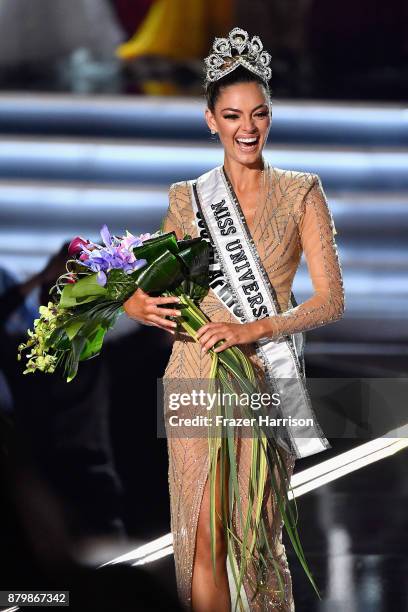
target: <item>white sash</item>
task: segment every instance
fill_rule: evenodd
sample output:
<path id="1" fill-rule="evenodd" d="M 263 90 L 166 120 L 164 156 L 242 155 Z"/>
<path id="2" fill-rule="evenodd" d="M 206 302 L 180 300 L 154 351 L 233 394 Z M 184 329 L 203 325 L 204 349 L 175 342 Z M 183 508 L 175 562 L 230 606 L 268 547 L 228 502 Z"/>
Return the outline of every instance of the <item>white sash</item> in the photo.
<path id="1" fill-rule="evenodd" d="M 242 323 L 249 322 L 280 313 L 276 295 L 260 259 L 239 204 L 221 165 L 201 176 L 195 181 L 190 181 L 192 204 L 199 235 L 213 246 L 213 258 L 210 264 L 210 287 L 224 306 Z M 280 418 L 303 419 L 313 419 L 313 425 L 296 425 L 293 432 L 291 427 L 276 428 L 276 439 L 285 449 L 300 458 L 315 454 L 331 447 L 323 433 L 314 414 L 305 381 L 303 356 L 304 334 L 298 333 L 273 341 L 265 337 L 256 342 L 256 350 L 263 363 L 271 390 L 280 394 Z M 292 301 L 296 303 L 292 293 Z"/>

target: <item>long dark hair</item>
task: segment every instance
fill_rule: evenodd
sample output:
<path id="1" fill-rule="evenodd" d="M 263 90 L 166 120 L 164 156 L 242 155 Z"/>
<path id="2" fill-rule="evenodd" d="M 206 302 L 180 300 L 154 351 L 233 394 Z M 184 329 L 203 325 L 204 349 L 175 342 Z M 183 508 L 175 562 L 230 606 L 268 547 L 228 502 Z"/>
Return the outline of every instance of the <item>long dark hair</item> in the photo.
<path id="1" fill-rule="evenodd" d="M 205 97 L 209 110 L 214 113 L 215 104 L 221 92 L 221 90 L 230 85 L 241 83 L 255 82 L 259 84 L 263 87 L 270 101 L 271 99 L 272 92 L 268 83 L 267 83 L 260 77 L 243 66 L 238 66 L 236 69 L 216 81 L 204 81 L 204 87 Z"/>

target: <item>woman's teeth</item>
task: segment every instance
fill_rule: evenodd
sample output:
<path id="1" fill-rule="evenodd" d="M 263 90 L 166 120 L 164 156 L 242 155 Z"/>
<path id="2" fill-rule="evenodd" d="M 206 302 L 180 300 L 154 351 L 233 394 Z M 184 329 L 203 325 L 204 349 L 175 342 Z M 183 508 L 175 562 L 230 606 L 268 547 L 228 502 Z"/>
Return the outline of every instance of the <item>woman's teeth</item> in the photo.
<path id="1" fill-rule="evenodd" d="M 249 138 L 237 138 L 236 141 L 238 144 L 240 149 L 246 151 L 248 151 L 255 150 L 258 143 L 258 137 L 255 138 L 253 137 Z"/>

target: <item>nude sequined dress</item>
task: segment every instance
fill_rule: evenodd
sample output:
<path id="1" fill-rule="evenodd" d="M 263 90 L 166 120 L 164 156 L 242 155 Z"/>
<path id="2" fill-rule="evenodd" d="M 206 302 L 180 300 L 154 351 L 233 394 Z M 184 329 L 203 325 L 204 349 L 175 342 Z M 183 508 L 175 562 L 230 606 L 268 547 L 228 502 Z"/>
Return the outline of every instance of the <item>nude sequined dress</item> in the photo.
<path id="1" fill-rule="evenodd" d="M 250 230 L 261 260 L 274 288 L 281 311 L 273 320 L 276 337 L 312 329 L 339 319 L 344 311 L 344 294 L 342 274 L 334 236 L 336 232 L 332 216 L 318 174 L 283 170 L 270 165 L 265 173 L 266 185 L 266 196 L 258 207 Z M 177 585 L 180 600 L 184 610 L 191 610 L 192 577 L 197 525 L 202 497 L 208 474 L 208 439 L 189 437 L 168 437 L 170 509 Z M 285 578 L 285 597 L 281 604 L 273 591 L 279 587 L 272 567 L 266 582 L 270 594 L 259 593 L 252 599 L 253 592 L 247 575 L 243 583 L 249 612 L 261 611 L 294 612 L 291 577 L 282 538 L 283 523 L 273 495 L 267 486 L 263 506 L 268 528 L 269 542 Z M 202 356 L 200 344 L 180 333 L 175 335 L 172 353 L 164 374 L 164 380 L 180 380 L 180 392 L 183 379 L 208 378 L 211 360 L 208 354 Z M 169 205 L 163 227 L 165 232 L 174 230 L 180 240 L 185 234 L 198 237 L 190 198 L 191 194 L 189 182 L 179 182 L 170 186 Z M 293 280 L 303 251 L 314 290 L 313 295 L 303 303 L 291 308 L 290 297 Z M 237 438 L 238 450 L 238 478 L 244 513 L 246 508 L 251 448 L 251 439 Z M 213 322 L 237 322 L 211 290 L 200 305 Z M 263 370 L 253 345 L 239 345 L 250 359 L 258 375 L 262 378 Z M 292 474 L 296 457 L 284 451 L 288 475 Z M 233 514 L 234 526 L 240 535 L 238 518 Z M 165 400 L 164 414 L 169 410 Z"/>

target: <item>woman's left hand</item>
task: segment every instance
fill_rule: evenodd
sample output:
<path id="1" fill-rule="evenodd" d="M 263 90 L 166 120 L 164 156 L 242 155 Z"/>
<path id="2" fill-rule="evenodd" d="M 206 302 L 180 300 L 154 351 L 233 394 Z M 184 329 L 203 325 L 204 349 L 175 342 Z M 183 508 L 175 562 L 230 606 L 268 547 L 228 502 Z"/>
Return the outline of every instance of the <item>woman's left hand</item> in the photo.
<path id="1" fill-rule="evenodd" d="M 213 351 L 217 353 L 232 346 L 242 344 L 246 344 L 257 341 L 262 336 L 260 328 L 259 321 L 255 321 L 243 324 L 235 323 L 218 323 L 210 322 L 201 327 L 197 333 L 197 338 L 202 347 L 202 353 L 205 353 L 221 340 L 225 342 Z"/>

